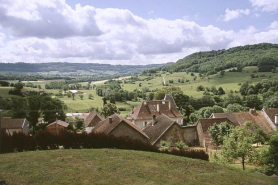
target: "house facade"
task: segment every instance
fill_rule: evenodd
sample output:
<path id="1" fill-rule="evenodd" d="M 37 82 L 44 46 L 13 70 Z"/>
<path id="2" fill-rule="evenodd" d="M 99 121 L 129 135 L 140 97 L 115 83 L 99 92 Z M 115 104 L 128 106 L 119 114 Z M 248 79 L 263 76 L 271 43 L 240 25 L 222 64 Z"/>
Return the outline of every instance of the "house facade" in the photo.
<path id="1" fill-rule="evenodd" d="M 1 121 L 1 128 L 5 130 L 7 133 L 12 135 L 13 133 L 18 132 L 22 132 L 26 134 L 28 134 L 30 133 L 29 122 L 26 118 L 19 119 L 15 119 L 8 117 L 3 117 Z"/>
<path id="2" fill-rule="evenodd" d="M 53 134 L 57 135 L 62 131 L 67 131 L 67 129 L 69 125 L 70 124 L 63 121 L 59 120 L 56 121 L 50 124 L 46 127 L 47 131 Z"/>
<path id="3" fill-rule="evenodd" d="M 175 143 L 182 141 L 186 144 L 190 146 L 194 145 L 198 145 L 198 138 L 197 133 L 196 126 L 182 126 L 172 119 L 167 116 L 163 114 L 158 117 L 154 117 L 152 121 L 143 129 L 143 132 L 150 138 L 150 142 L 151 144 L 159 147 L 161 141 L 170 141 L 172 146 L 175 146 Z"/>
<path id="4" fill-rule="evenodd" d="M 152 122 L 153 116 L 157 117 L 163 114 L 167 116 L 173 120 L 180 125 L 183 125 L 183 120 L 184 116 L 179 112 L 175 104 L 175 103 L 170 100 L 156 100 L 148 101 L 144 100 L 144 101 L 140 103 L 137 107 L 132 110 L 127 119 L 129 120 L 140 128 L 142 129 Z"/>
<path id="5" fill-rule="evenodd" d="M 143 142 L 149 142 L 149 137 L 137 126 L 132 123 L 128 120 L 122 117 L 117 114 L 115 114 L 104 120 L 99 122 L 92 130 L 92 132 L 97 133 L 103 133 L 109 135 L 113 135 L 117 137 L 129 137 L 129 138 L 141 140 Z"/>

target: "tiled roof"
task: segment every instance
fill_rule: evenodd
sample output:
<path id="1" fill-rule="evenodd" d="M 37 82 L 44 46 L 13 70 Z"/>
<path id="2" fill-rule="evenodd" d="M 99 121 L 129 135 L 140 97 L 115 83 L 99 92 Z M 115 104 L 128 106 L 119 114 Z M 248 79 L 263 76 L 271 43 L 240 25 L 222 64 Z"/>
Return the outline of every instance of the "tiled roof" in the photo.
<path id="1" fill-rule="evenodd" d="M 275 115 L 278 114 L 278 109 L 276 108 L 272 108 L 274 109 L 264 109 L 265 112 L 272 122 L 273 123 L 275 124 Z"/>
<path id="2" fill-rule="evenodd" d="M 143 120 L 147 119 L 151 120 L 153 115 L 155 115 L 157 117 L 162 114 L 164 114 L 169 117 L 171 118 L 175 118 L 179 117 L 182 118 L 184 117 L 178 110 L 174 104 L 167 100 L 153 100 L 151 101 L 144 101 L 137 106 L 137 108 L 133 109 L 132 113 L 129 115 L 132 119 L 137 120 L 143 119 Z M 158 105 L 159 107 L 159 112 L 157 109 Z M 171 110 L 169 109 L 171 106 Z"/>
<path id="3" fill-rule="evenodd" d="M 85 123 L 85 127 L 87 127 L 90 123 L 94 126 L 98 124 L 99 121 L 97 120 L 99 120 L 103 121 L 104 119 L 96 110 L 92 110 L 89 115 L 88 115 L 84 121 Z M 97 116 L 99 119 L 93 119 Z"/>
<path id="4" fill-rule="evenodd" d="M 174 99 L 172 95 L 170 94 L 166 94 L 164 98 L 164 100 L 172 101 L 170 102 L 174 104 L 173 105 L 177 108 L 178 108 Z"/>
<path id="5" fill-rule="evenodd" d="M 122 117 L 117 114 L 113 114 L 113 115 L 109 117 L 112 118 L 112 121 L 113 122 L 109 123 L 109 118 L 106 119 L 98 123 L 92 130 L 92 132 L 99 133 L 109 134 L 110 133 L 121 123 L 124 123 L 128 125 L 145 137 L 148 139 L 149 139 L 148 137 L 139 127 L 132 123 L 128 120 Z"/>
<path id="6" fill-rule="evenodd" d="M 143 131 L 150 139 L 151 144 L 155 144 L 163 135 L 172 125 L 176 123 L 177 124 L 176 122 L 167 116 L 163 114 L 159 116 L 156 119 L 154 124 L 151 122 L 147 127 L 143 129 Z"/>
<path id="7" fill-rule="evenodd" d="M 232 121 L 234 124 L 238 124 L 241 126 L 243 126 L 246 121 L 249 121 L 261 127 L 265 132 L 269 132 L 273 131 L 273 130 L 267 121 L 262 112 L 258 111 L 254 112 L 256 113 L 245 112 L 229 113 L 215 113 L 213 114 L 215 118 L 225 118 L 225 117 Z"/>
<path id="8" fill-rule="evenodd" d="M 13 129 L 17 129 L 22 128 L 24 123 L 26 120 L 25 118 L 15 119 L 13 119 L 9 117 L 3 117 L 2 120 L 1 124 L 1 128 Z"/>
<path id="9" fill-rule="evenodd" d="M 52 123 L 47 126 L 48 127 L 57 123 L 59 125 L 64 127 L 68 127 L 69 125 L 69 124 L 63 121 L 59 120 L 56 121 Z"/>

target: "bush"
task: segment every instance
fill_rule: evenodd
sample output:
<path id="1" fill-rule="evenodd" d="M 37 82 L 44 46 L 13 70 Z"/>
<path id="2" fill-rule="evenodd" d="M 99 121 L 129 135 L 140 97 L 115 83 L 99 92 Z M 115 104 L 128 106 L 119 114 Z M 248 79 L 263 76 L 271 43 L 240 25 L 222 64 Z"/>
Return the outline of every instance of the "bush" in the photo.
<path id="1" fill-rule="evenodd" d="M 189 148 L 184 142 L 180 141 L 176 143 L 175 142 L 175 146 L 180 150 L 187 150 Z"/>
<path id="2" fill-rule="evenodd" d="M 88 134 L 84 132 L 80 134 L 75 132 L 62 131 L 58 136 L 54 135 L 47 131 L 38 131 L 35 136 L 29 136 L 25 134 L 21 133 L 15 133 L 12 135 L 7 134 L 4 130 L 0 130 L 2 132 L 1 137 L 3 144 L 0 153 L 20 152 L 25 151 L 40 150 L 59 149 L 59 146 L 64 146 L 62 147 L 66 149 L 99 148 L 109 148 L 116 149 L 135 150 L 144 151 L 169 154 L 204 160 L 208 160 L 208 155 L 202 150 L 183 150 L 173 149 L 170 151 L 161 151 L 156 147 L 148 143 L 143 142 L 140 140 L 134 139 L 127 137 L 118 137 L 111 135 L 107 135 L 100 133 L 92 133 Z M 184 145 L 180 143 L 181 146 L 185 146 Z"/>

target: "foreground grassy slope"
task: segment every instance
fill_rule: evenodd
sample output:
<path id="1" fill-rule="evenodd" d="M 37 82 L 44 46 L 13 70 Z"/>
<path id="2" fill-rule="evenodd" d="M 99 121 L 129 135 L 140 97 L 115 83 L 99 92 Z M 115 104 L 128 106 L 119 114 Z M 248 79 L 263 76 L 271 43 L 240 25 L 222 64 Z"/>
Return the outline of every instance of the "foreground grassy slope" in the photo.
<path id="1" fill-rule="evenodd" d="M 0 155 L 0 180 L 4 181 L 8 184 L 217 184 L 250 184 L 254 185 L 258 184 L 277 184 L 278 180 L 273 178 L 242 171 L 232 168 L 227 168 L 223 166 L 213 164 L 208 162 L 170 155 L 144 152 L 101 149 L 91 149 L 87 150 L 69 150 L 41 151 L 7 154 Z"/>

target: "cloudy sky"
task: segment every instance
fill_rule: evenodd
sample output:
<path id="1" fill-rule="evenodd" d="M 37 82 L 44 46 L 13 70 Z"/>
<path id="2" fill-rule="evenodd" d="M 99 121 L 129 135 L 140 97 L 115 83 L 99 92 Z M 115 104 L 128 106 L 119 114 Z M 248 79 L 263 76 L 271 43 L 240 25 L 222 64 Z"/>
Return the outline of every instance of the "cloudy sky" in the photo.
<path id="1" fill-rule="evenodd" d="M 0 0 L 0 62 L 29 62 L 33 63 L 46 62 L 88 62 L 118 64 L 144 64 L 174 62 L 183 57 L 194 52 L 221 49 L 225 49 L 236 46 L 266 42 L 271 43 L 278 43 L 278 0 L 175 0 L 143 0 L 137 1 L 121 0 L 15 0 Z"/>

